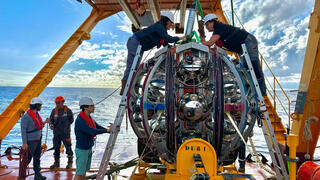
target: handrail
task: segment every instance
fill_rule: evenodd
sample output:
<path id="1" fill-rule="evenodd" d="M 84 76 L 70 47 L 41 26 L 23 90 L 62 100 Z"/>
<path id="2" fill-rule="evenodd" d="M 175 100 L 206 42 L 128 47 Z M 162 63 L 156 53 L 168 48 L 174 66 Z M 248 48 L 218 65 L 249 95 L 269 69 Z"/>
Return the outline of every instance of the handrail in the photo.
<path id="1" fill-rule="evenodd" d="M 291 115 L 290 117 L 291 112 L 290 107 L 291 109 L 291 104 L 290 100 L 288 96 L 284 90 L 280 83 L 272 71 L 270 67 L 266 61 L 263 57 L 261 53 L 259 52 L 261 60 L 261 65 L 262 67 L 263 62 L 269 70 L 270 73 L 272 74 L 274 83 L 273 84 L 273 89 L 271 85 L 271 89 L 274 91 L 274 95 L 272 99 L 274 100 L 274 107 L 276 111 L 276 97 L 282 106 L 283 110 L 284 110 L 288 117 L 288 124 L 290 128 L 291 126 Z M 278 85 L 288 101 L 288 113 L 279 98 L 277 94 L 276 95 L 276 91 L 275 87 L 277 82 L 277 86 Z"/>
<path id="2" fill-rule="evenodd" d="M 272 94 L 268 88 L 269 87 L 266 87 L 273 101 L 273 105 L 276 112 L 276 100 L 278 99 L 279 102 L 282 108 L 288 117 L 288 124 L 290 128 L 291 126 L 291 103 L 289 98 L 287 94 L 284 90 L 280 83 L 274 74 L 267 62 L 259 51 L 259 53 L 261 61 L 261 68 L 263 68 L 263 64 L 265 64 L 267 68 L 272 75 L 273 79 L 273 88 L 272 86 L 268 79 L 269 78 L 265 78 L 268 82 L 272 91 L 273 91 L 273 96 Z M 276 84 L 278 85 L 288 101 L 288 111 L 287 111 L 276 92 Z M 234 10 L 233 12 L 234 14 L 240 24 L 243 29 L 245 29 L 244 26 L 240 20 L 240 19 Z M 226 18 L 229 24 L 230 24 L 229 19 L 225 12 L 224 13 Z"/>

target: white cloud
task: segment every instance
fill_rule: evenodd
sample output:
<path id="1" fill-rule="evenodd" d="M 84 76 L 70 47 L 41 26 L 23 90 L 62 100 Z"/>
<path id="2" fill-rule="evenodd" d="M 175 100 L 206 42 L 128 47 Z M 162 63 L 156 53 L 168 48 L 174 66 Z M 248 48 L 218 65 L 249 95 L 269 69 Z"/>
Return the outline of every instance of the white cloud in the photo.
<path id="1" fill-rule="evenodd" d="M 127 47 L 123 44 L 119 44 L 118 42 L 115 42 L 112 44 L 103 43 L 101 46 L 105 48 L 118 49 L 122 48 L 126 48 Z"/>
<path id="2" fill-rule="evenodd" d="M 247 30 L 255 35 L 259 43 L 259 50 L 276 73 L 300 73 L 302 68 L 291 67 L 302 62 L 306 45 L 308 34 L 308 30 L 309 14 L 310 14 L 314 4 L 314 0 L 291 0 L 285 3 L 277 0 L 234 0 L 234 7 L 237 14 Z M 231 18 L 230 1 L 222 1 L 222 5 L 227 13 Z M 236 25 L 240 27 L 240 25 L 236 20 Z"/>
<path id="3" fill-rule="evenodd" d="M 278 77 L 278 79 L 280 82 L 281 83 L 298 83 L 300 82 L 301 74 L 299 73 L 294 73 L 287 76 L 284 76 Z"/>
<path id="4" fill-rule="evenodd" d="M 31 72 L 27 72 L 19 71 L 12 70 L 0 69 L 0 82 L 1 86 L 23 86 L 27 85 L 27 83 L 31 81 L 35 74 Z"/>
<path id="5" fill-rule="evenodd" d="M 97 87 L 118 87 L 120 83 L 121 79 L 121 75 L 120 77 L 119 74 L 114 74 L 111 70 L 101 70 L 93 71 L 83 70 L 79 70 L 77 71 L 64 71 L 55 76 L 55 77 L 51 83 L 50 86 L 71 87 L 86 87 L 90 88 Z M 122 71 L 118 70 L 119 73 Z"/>
<path id="6" fill-rule="evenodd" d="M 118 35 L 116 35 L 111 32 L 109 32 L 109 36 L 112 38 L 110 39 L 114 39 L 118 37 Z"/>
<path id="7" fill-rule="evenodd" d="M 38 56 L 41 58 L 48 58 L 50 56 L 47 52 L 46 54 L 40 55 Z"/>
<path id="8" fill-rule="evenodd" d="M 118 14 L 118 18 L 122 24 L 122 25 L 117 26 L 121 31 L 128 32 L 126 33 L 132 34 L 131 28 L 131 24 L 132 24 L 129 18 L 124 14 L 122 14 L 118 13 L 117 16 Z"/>
<path id="9" fill-rule="evenodd" d="M 97 64 L 105 64 L 109 65 L 108 69 L 92 71 L 82 69 L 82 70 L 73 71 L 67 70 L 60 72 L 56 76 L 51 83 L 50 86 L 85 87 L 117 87 L 120 83 L 126 64 L 127 51 L 124 45 L 118 43 L 112 44 L 102 44 L 101 46 L 97 44 L 92 44 L 86 41 L 77 51 L 73 56 L 73 61 L 80 59 L 95 60 Z M 86 63 L 85 62 L 81 62 L 79 67 L 80 69 L 84 67 Z"/>
<path id="10" fill-rule="evenodd" d="M 96 30 L 92 32 L 95 34 L 103 35 L 107 34 L 106 33 L 102 31 L 98 30 Z"/>
<path id="11" fill-rule="evenodd" d="M 102 60 L 108 55 L 110 55 L 114 53 L 114 50 L 112 49 L 102 49 L 100 45 L 95 43 L 93 44 L 87 41 L 83 41 L 83 42 L 70 58 L 67 63 L 68 63 L 79 60 L 79 59 L 90 60 Z M 119 46 L 118 42 L 114 44 L 117 46 Z M 111 44 L 110 46 L 112 46 Z"/>
<path id="12" fill-rule="evenodd" d="M 289 67 L 287 66 L 283 66 L 282 69 L 285 70 L 289 69 Z"/>

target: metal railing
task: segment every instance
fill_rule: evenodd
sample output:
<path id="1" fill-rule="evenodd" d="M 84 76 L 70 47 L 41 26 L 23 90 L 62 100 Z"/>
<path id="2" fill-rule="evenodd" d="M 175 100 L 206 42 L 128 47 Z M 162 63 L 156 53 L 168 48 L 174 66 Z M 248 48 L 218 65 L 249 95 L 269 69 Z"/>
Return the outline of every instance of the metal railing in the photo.
<path id="1" fill-rule="evenodd" d="M 261 67 L 263 70 L 263 65 L 264 63 L 272 76 L 273 82 L 272 84 L 271 84 L 268 78 L 265 77 L 266 82 L 268 82 L 270 89 L 267 86 L 267 91 L 273 101 L 274 110 L 277 112 L 277 99 L 278 101 L 285 113 L 288 117 L 288 127 L 291 127 L 291 102 L 287 94 L 284 90 L 280 83 L 274 74 L 267 62 L 263 57 L 261 53 L 259 52 L 261 63 Z M 286 98 L 288 102 L 288 111 L 285 107 L 276 92 L 276 86 L 277 84 Z M 240 20 L 240 19 L 236 13 L 235 11 L 232 11 L 243 29 L 245 29 L 244 26 Z M 226 13 L 223 11 L 226 18 L 229 24 L 230 24 L 230 21 Z"/>
<path id="2" fill-rule="evenodd" d="M 261 68 L 263 68 L 263 65 L 264 63 L 271 74 L 272 75 L 273 83 L 271 84 L 268 78 L 265 78 L 266 82 L 268 82 L 269 85 L 271 89 L 270 91 L 268 87 L 267 86 L 267 90 L 271 97 L 273 101 L 273 105 L 276 112 L 277 110 L 277 99 L 280 104 L 282 108 L 288 117 L 288 126 L 291 127 L 291 102 L 287 94 L 274 74 L 270 67 L 266 61 L 263 57 L 261 53 L 259 52 L 260 57 L 261 61 Z M 285 96 L 288 102 L 288 111 L 285 107 L 276 92 L 276 84 L 280 88 L 282 92 Z"/>

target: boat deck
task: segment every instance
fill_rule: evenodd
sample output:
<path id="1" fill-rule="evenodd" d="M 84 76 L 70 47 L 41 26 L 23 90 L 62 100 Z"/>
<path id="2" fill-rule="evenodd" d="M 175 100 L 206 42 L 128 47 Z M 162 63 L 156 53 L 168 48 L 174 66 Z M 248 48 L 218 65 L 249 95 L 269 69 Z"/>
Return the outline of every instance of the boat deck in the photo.
<path id="1" fill-rule="evenodd" d="M 68 170 L 63 168 L 52 170 L 48 168 L 53 164 L 54 159 L 51 153 L 45 153 L 41 158 L 41 168 L 42 166 L 41 174 L 47 177 L 47 180 L 63 180 L 61 179 L 69 180 L 73 179 L 75 174 L 75 159 L 74 162 L 74 168 Z M 19 163 L 18 156 L 15 156 L 13 160 L 10 160 L 5 156 L 1 158 L 1 164 L 8 167 L 0 167 L 0 180 L 8 180 L 17 179 L 19 172 Z M 255 179 L 259 180 L 266 179 L 272 177 L 271 175 L 264 170 L 258 167 L 258 164 L 254 163 L 250 163 L 246 162 L 246 173 L 252 175 Z M 128 179 L 128 178 L 132 172 L 133 168 L 129 168 L 121 171 L 118 179 Z M 27 172 L 27 180 L 34 179 L 34 172 L 32 168 L 32 161 L 29 165 L 29 168 Z M 61 157 L 60 167 L 65 167 L 67 163 L 67 158 Z M 98 172 L 98 168 L 93 168 L 86 174 L 89 175 L 95 174 Z M 98 165 L 95 161 L 94 166 Z"/>

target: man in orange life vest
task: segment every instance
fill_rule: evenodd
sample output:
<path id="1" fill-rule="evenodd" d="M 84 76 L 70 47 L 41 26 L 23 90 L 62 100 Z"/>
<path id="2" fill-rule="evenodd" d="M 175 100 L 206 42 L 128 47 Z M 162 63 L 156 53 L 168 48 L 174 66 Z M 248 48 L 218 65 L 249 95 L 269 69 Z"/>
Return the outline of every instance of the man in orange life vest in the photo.
<path id="1" fill-rule="evenodd" d="M 66 167 L 68 169 L 72 168 L 73 158 L 73 153 L 71 145 L 70 127 L 74 120 L 73 114 L 71 110 L 66 106 L 64 104 L 65 100 L 63 96 L 58 96 L 55 100 L 56 106 L 52 111 L 50 117 L 51 121 L 50 122 L 50 129 L 53 130 L 54 137 L 53 138 L 54 152 L 54 156 L 55 160 L 53 165 L 49 167 L 51 168 L 49 169 L 59 168 L 60 166 L 60 149 L 61 143 L 62 141 L 66 149 L 66 153 L 68 158 L 68 163 Z"/>
<path id="2" fill-rule="evenodd" d="M 90 170 L 92 155 L 92 148 L 94 144 L 94 140 L 97 134 L 110 133 L 112 129 L 112 125 L 107 129 L 101 126 L 94 121 L 90 115 L 92 113 L 93 113 L 95 108 L 92 99 L 88 97 L 82 97 L 79 102 L 80 109 L 82 110 L 76 119 L 75 124 L 76 146 L 75 152 L 76 154 L 76 173 L 75 180 L 85 180 L 86 171 Z"/>
<path id="3" fill-rule="evenodd" d="M 41 117 L 38 112 L 41 110 L 42 106 L 42 100 L 38 97 L 36 97 L 32 99 L 30 103 L 30 107 L 24 115 L 22 116 L 21 121 L 21 132 L 22 140 L 23 144 L 21 148 L 24 150 L 28 150 L 28 159 L 29 163 L 25 165 L 27 166 L 30 162 L 33 157 L 33 167 L 35 174 L 34 179 L 37 180 L 43 180 L 47 178 L 43 176 L 40 173 L 41 170 L 40 165 L 41 148 L 42 130 L 45 124 L 49 122 L 50 120 L 48 117 L 45 122 L 43 122 Z"/>

